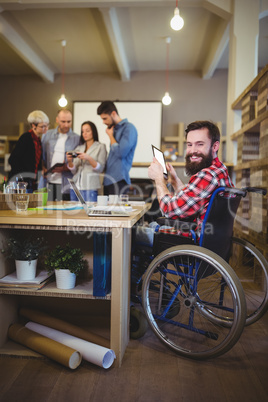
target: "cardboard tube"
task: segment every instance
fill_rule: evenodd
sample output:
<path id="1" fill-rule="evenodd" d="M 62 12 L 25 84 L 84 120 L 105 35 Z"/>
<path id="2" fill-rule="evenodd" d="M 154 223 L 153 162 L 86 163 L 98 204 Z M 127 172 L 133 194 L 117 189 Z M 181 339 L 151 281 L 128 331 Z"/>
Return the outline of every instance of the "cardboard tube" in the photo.
<path id="1" fill-rule="evenodd" d="M 20 314 L 24 317 L 30 320 L 35 322 L 58 330 L 93 343 L 105 347 L 109 349 L 110 347 L 110 341 L 103 337 L 95 334 L 86 330 L 64 321 L 53 317 L 44 313 L 39 311 L 26 308 L 20 308 Z"/>
<path id="2" fill-rule="evenodd" d="M 54 340 L 50 339 L 31 330 L 25 327 L 20 324 L 14 324 L 9 327 L 8 332 L 9 338 L 16 342 L 21 344 L 56 361 L 69 368 L 74 369 L 80 365 L 82 358 L 81 354 L 77 351 Z"/>
<path id="3" fill-rule="evenodd" d="M 114 352 L 110 349 L 105 348 L 101 346 L 86 341 L 73 336 L 37 323 L 31 321 L 26 324 L 26 328 L 28 328 L 31 330 L 47 337 L 79 351 L 84 359 L 91 363 L 95 364 L 106 369 L 110 367 L 114 361 Z"/>

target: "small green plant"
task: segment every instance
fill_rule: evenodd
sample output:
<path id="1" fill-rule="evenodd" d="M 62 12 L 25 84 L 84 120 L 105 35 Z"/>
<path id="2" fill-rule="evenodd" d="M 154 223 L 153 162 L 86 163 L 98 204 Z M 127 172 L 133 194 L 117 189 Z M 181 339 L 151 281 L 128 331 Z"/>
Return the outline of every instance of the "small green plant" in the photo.
<path id="1" fill-rule="evenodd" d="M 81 271 L 86 267 L 86 260 L 83 259 L 84 256 L 81 249 L 72 247 L 69 243 L 64 246 L 57 245 L 52 251 L 50 251 L 45 259 L 45 265 L 48 272 L 52 272 L 58 269 L 68 269 L 77 276 L 78 276 Z"/>
<path id="2" fill-rule="evenodd" d="M 47 248 L 46 242 L 45 242 L 44 238 L 40 237 L 33 237 L 19 238 L 11 237 L 7 242 L 6 249 L 3 249 L 2 252 L 7 254 L 7 258 L 13 258 L 16 260 L 25 261 L 29 261 L 37 259 Z"/>

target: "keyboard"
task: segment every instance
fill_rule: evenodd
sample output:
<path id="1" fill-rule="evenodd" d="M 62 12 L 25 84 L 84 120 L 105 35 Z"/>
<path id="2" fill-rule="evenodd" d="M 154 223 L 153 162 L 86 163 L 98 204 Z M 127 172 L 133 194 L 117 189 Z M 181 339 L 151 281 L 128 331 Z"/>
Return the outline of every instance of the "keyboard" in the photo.
<path id="1" fill-rule="evenodd" d="M 128 217 L 129 215 L 129 213 L 125 211 L 119 210 L 105 210 L 95 209 L 91 209 L 87 211 L 88 216 L 110 216 L 117 217 L 115 216 L 122 217 Z"/>

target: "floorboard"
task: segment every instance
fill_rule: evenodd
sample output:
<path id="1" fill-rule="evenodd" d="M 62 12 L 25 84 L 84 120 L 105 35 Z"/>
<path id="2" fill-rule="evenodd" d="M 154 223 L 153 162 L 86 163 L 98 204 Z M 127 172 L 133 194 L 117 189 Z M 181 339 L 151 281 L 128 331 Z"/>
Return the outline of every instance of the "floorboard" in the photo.
<path id="1" fill-rule="evenodd" d="M 48 359 L 0 357 L 0 402 L 22 401 L 33 402 L 67 402 L 71 401 L 80 402 L 100 402 L 104 401 L 111 402 L 205 402 L 209 401 L 226 402 L 251 402 L 268 400 L 268 313 L 256 323 L 245 328 L 239 341 L 229 352 L 222 356 L 208 361 L 196 361 L 176 356 L 156 339 L 149 329 L 142 339 L 130 341 L 125 354 L 121 368 L 104 369 L 84 361 L 76 370 L 70 370 Z"/>

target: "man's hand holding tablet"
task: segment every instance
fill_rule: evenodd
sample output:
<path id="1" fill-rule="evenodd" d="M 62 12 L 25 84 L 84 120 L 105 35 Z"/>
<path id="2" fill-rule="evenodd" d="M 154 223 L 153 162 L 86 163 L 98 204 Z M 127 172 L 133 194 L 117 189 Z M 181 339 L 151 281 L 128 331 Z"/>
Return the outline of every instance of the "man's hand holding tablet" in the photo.
<path id="1" fill-rule="evenodd" d="M 152 148 L 153 154 L 154 156 L 161 165 L 163 168 L 163 173 L 166 180 L 168 177 L 168 172 L 167 170 L 165 158 L 163 152 L 157 148 L 153 145 L 152 144 Z"/>

